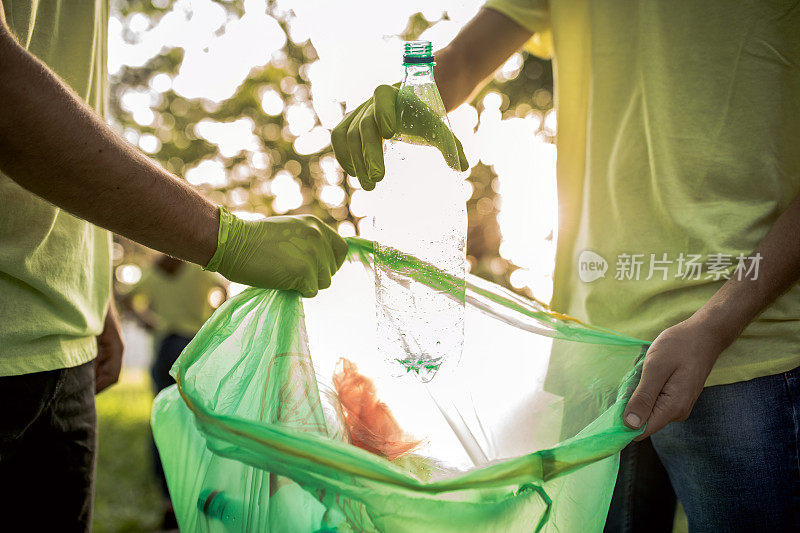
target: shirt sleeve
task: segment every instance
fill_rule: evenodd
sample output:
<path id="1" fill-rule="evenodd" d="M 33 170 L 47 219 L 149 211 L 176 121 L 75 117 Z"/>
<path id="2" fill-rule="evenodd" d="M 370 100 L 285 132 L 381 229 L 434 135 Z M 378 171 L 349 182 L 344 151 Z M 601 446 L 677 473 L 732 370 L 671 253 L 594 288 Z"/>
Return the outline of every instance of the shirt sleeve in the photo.
<path id="1" fill-rule="evenodd" d="M 505 15 L 513 21 L 534 34 L 524 46 L 525 50 L 535 55 L 545 58 L 550 58 L 553 54 L 553 46 L 550 25 L 549 4 L 548 0 L 489 0 L 484 4 L 484 8 L 491 9 Z"/>

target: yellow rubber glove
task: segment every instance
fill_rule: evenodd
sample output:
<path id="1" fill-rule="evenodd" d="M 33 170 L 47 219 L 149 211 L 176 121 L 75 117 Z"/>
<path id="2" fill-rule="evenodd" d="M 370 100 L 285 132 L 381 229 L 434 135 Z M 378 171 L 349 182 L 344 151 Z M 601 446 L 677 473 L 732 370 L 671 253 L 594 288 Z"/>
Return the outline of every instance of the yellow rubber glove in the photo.
<path id="1" fill-rule="evenodd" d="M 220 207 L 220 226 L 218 236 L 218 249 L 204 269 L 219 272 L 229 280 L 257 287 L 299 291 L 303 297 L 314 297 L 319 290 L 330 287 L 332 276 L 344 262 L 347 251 L 347 244 L 336 232 L 317 218 L 309 215 L 291 216 L 277 216 L 257 221 L 242 220 L 232 214 L 224 207 Z"/>
<path id="2" fill-rule="evenodd" d="M 410 94 L 398 101 L 398 87 L 382 85 L 375 89 L 373 97 L 362 104 L 344 118 L 342 122 L 333 129 L 331 137 L 333 149 L 337 160 L 341 166 L 349 175 L 356 176 L 365 190 L 373 190 L 375 186 L 385 175 L 382 140 L 391 138 L 397 133 L 419 138 L 426 144 L 437 147 L 443 154 L 449 166 L 459 171 L 466 171 L 469 167 L 461 143 L 454 137 L 458 154 L 457 161 L 450 154 L 450 145 L 442 142 L 450 137 L 449 129 L 435 113 L 423 102 Z M 398 115 L 407 113 L 415 118 L 400 132 Z"/>

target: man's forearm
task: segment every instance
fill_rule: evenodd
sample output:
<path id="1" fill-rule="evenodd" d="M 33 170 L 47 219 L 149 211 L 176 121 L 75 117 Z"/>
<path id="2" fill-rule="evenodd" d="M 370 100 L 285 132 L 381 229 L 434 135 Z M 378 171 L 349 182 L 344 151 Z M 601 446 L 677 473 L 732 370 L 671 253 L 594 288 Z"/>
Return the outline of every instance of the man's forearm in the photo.
<path id="1" fill-rule="evenodd" d="M 0 169 L 23 187 L 77 216 L 162 252 L 205 266 L 216 250 L 219 222 L 216 207 L 185 182 L 173 176 L 110 130 L 103 120 L 74 95 L 49 69 L 17 44 L 0 20 L 0 160 Z"/>
<path id="2" fill-rule="evenodd" d="M 746 276 L 733 275 L 693 317 L 703 322 L 718 336 L 723 348 L 732 343 L 750 322 L 777 298 L 795 285 L 800 279 L 800 195 L 798 195 L 778 218 L 770 230 L 751 255 L 751 261 L 758 261 L 758 274 Z M 760 258 L 754 259 L 757 254 Z"/>
<path id="3" fill-rule="evenodd" d="M 531 37 L 531 32 L 523 28 L 505 16 L 490 9 L 482 9 L 471 21 L 467 23 L 449 45 L 435 54 L 436 65 L 435 74 L 437 85 L 445 107 L 449 111 L 454 109 L 467 100 L 483 82 Z"/>

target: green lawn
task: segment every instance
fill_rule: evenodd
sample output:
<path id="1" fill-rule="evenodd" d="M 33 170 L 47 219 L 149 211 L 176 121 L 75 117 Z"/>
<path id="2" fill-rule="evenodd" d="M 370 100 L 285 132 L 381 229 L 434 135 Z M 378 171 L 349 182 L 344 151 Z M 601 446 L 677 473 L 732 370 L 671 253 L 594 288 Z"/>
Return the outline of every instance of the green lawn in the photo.
<path id="1" fill-rule="evenodd" d="M 97 399 L 99 434 L 99 449 L 96 478 L 94 517 L 93 526 L 96 533 L 137 532 L 151 532 L 157 530 L 161 519 L 161 503 L 160 492 L 152 470 L 150 444 L 151 435 L 149 422 L 152 399 L 149 377 L 145 372 L 127 371 L 117 385 L 99 395 Z"/>

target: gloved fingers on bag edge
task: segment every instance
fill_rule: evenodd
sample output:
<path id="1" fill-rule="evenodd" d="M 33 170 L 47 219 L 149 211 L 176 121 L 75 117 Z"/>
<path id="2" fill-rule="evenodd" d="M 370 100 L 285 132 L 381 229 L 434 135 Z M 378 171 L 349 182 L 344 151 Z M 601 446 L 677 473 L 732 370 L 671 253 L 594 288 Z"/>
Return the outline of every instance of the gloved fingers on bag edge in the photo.
<path id="1" fill-rule="evenodd" d="M 329 270 L 331 274 L 335 273 L 342 265 L 346 257 L 348 246 L 347 242 L 330 226 L 314 215 L 299 215 L 305 217 L 309 225 L 317 231 L 313 236 L 314 239 L 318 239 L 321 245 L 324 249 L 324 259 L 329 266 Z"/>
<path id="2" fill-rule="evenodd" d="M 330 287 L 333 274 L 338 271 L 345 259 L 348 245 L 340 235 L 328 225 L 316 217 L 308 215 L 309 221 L 318 232 L 313 238 L 318 239 L 317 248 L 314 256 L 315 271 L 313 275 L 317 278 L 311 283 L 301 284 L 303 297 L 312 297 L 320 290 Z"/>
<path id="3" fill-rule="evenodd" d="M 310 275 L 305 276 L 297 280 L 293 289 L 300 293 L 303 298 L 314 298 L 319 292 L 318 282 L 319 283 L 318 272 L 311 272 Z M 308 268 L 312 268 L 310 264 Z"/>
<path id="4" fill-rule="evenodd" d="M 330 263 L 325 263 L 320 265 L 317 274 L 317 284 L 318 290 L 322 290 L 326 289 L 330 287 L 332 282 L 332 272 L 330 267 Z"/>
<path id="5" fill-rule="evenodd" d="M 317 281 L 319 289 L 324 289 L 329 287 L 332 274 L 338 270 L 336 263 L 336 259 L 332 242 L 327 225 L 319 221 L 317 229 L 318 229 L 321 241 L 321 245 L 323 249 L 322 256 L 317 258 Z"/>
<path id="6" fill-rule="evenodd" d="M 324 231 L 327 235 L 332 248 L 335 265 L 335 272 L 341 267 L 346 259 L 349 245 L 346 240 L 339 235 L 335 230 L 326 224 L 324 224 Z"/>

